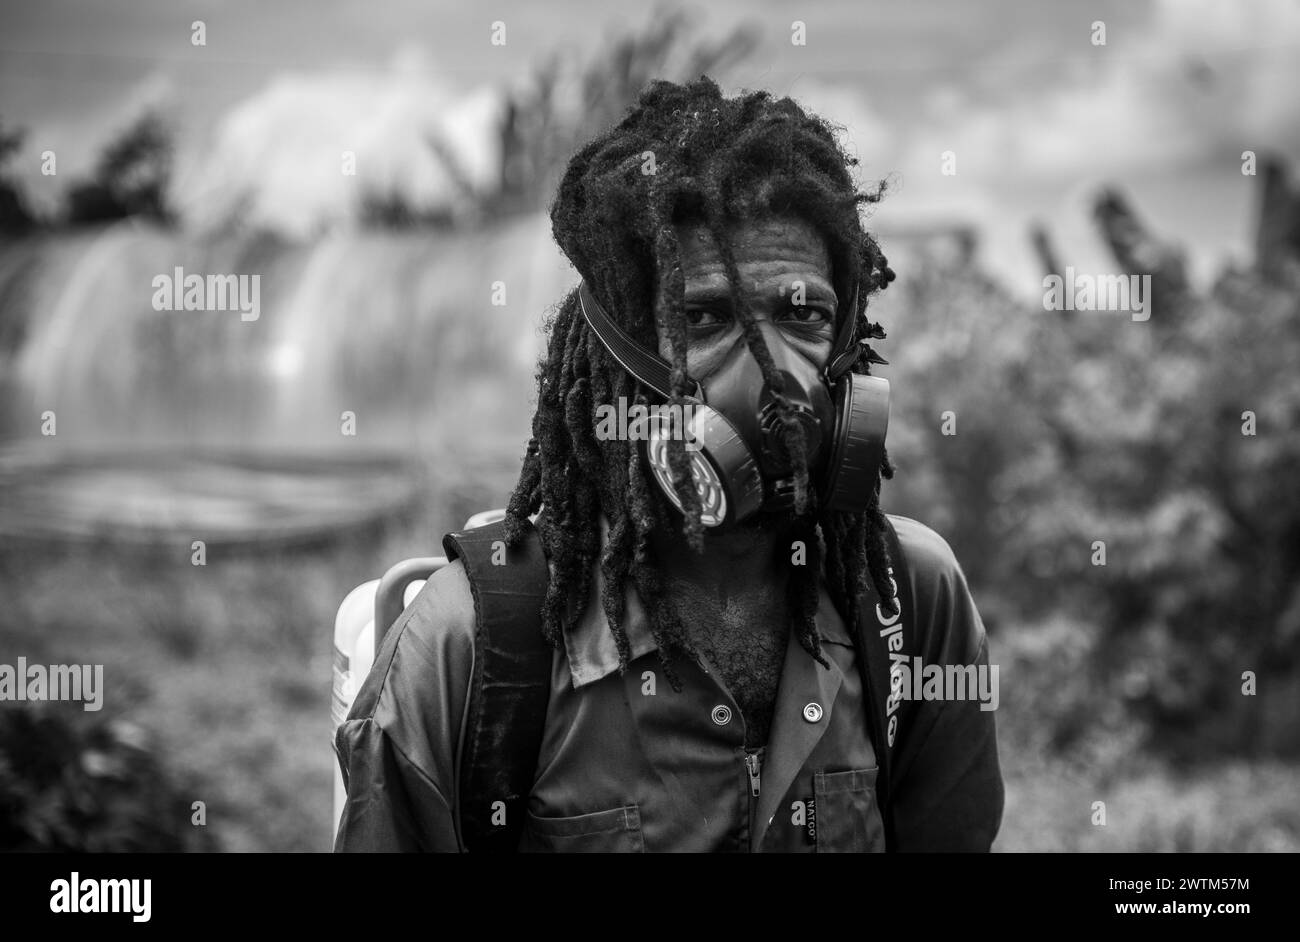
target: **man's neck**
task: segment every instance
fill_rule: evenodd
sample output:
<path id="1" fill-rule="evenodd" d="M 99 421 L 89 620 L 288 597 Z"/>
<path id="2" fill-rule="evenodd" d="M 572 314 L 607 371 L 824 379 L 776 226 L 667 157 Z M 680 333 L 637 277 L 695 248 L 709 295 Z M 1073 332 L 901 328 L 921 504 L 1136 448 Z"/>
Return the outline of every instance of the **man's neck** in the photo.
<path id="1" fill-rule="evenodd" d="M 661 574 L 670 583 L 689 583 L 711 595 L 748 597 L 759 596 L 783 586 L 788 574 L 786 564 L 789 552 L 787 532 L 782 528 L 753 525 L 721 529 L 705 529 L 704 552 L 699 554 L 689 546 L 678 526 L 670 532 L 657 532 L 653 538 L 654 550 Z"/>
<path id="2" fill-rule="evenodd" d="M 787 649 L 790 625 L 785 596 L 789 576 L 790 530 L 769 517 L 765 526 L 748 526 L 706 531 L 703 554 L 690 549 L 676 525 L 671 532 L 655 534 L 654 549 L 669 605 L 686 626 L 701 662 L 711 667 L 739 706 L 744 720 L 745 748 L 759 748 L 767 742 Z"/>

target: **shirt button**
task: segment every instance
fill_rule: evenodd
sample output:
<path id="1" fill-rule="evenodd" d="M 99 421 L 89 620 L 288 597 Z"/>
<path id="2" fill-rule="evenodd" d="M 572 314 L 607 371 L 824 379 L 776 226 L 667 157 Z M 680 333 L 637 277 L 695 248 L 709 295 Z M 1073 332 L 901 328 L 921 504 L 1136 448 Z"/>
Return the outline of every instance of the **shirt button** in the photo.
<path id="1" fill-rule="evenodd" d="M 803 715 L 806 720 L 811 723 L 816 723 L 823 717 L 823 709 L 820 704 L 813 702 L 809 702 L 803 709 Z"/>
<path id="2" fill-rule="evenodd" d="M 716 725 L 723 726 L 727 725 L 731 721 L 732 711 L 727 705 L 718 705 L 713 708 L 711 716 L 713 721 Z"/>

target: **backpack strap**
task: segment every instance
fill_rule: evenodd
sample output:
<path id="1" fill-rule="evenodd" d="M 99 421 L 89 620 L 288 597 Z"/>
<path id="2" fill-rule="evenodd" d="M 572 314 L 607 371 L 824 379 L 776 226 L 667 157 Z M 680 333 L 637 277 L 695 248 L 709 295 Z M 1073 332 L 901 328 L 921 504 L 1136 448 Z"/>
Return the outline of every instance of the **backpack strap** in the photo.
<path id="1" fill-rule="evenodd" d="M 883 819 L 887 850 L 894 850 L 895 842 L 890 797 L 895 746 L 905 727 L 908 701 L 902 698 L 901 690 L 894 695 L 890 668 L 905 664 L 911 669 L 910 657 L 915 650 L 914 603 L 904 557 L 893 525 L 887 519 L 885 535 L 892 565 L 889 570 L 899 607 L 898 614 L 892 614 L 870 582 L 862 600 L 857 621 L 858 663 L 868 703 L 871 739 L 877 758 L 878 772 L 876 781 L 877 801 Z"/>
<path id="2" fill-rule="evenodd" d="M 529 523 L 526 537 L 517 547 L 507 548 L 503 521 L 467 531 L 450 533 L 442 541 L 449 561 L 462 558 L 475 603 L 476 617 L 473 669 L 467 697 L 465 726 L 459 758 L 457 809 L 462 845 L 468 852 L 515 853 L 519 844 L 541 744 L 550 690 L 553 650 L 542 636 L 541 611 L 549 579 L 547 560 L 536 528 Z"/>

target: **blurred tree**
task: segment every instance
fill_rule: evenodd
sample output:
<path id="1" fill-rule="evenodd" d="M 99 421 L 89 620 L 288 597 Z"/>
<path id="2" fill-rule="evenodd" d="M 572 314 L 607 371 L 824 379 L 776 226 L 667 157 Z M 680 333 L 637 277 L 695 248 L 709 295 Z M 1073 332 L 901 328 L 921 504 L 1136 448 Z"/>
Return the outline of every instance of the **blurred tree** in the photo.
<path id="1" fill-rule="evenodd" d="M 1151 294 L 1148 308 L 1157 329 L 1173 325 L 1189 298 L 1190 289 L 1186 273 L 1185 257 L 1180 249 L 1156 237 L 1140 219 L 1125 197 L 1117 190 L 1107 189 L 1100 194 L 1095 203 L 1094 215 L 1121 273 L 1149 275 L 1151 279 Z"/>
<path id="2" fill-rule="evenodd" d="M 602 52 L 584 63 L 570 51 L 556 52 L 537 67 L 529 85 L 510 96 L 501 126 L 501 166 L 498 191 L 490 197 L 490 213 L 501 214 L 545 208 L 566 164 L 579 147 L 618 120 L 653 78 L 682 81 L 727 67 L 749 55 L 756 46 L 757 30 L 741 26 L 714 42 L 691 41 L 692 19 L 682 10 L 660 10 L 643 31 L 600 44 Z"/>
<path id="3" fill-rule="evenodd" d="M 1256 245 L 1258 268 L 1265 277 L 1273 278 L 1291 262 L 1300 257 L 1300 196 L 1290 184 L 1283 159 L 1270 153 L 1261 157 L 1262 185 L 1259 190 L 1258 219 Z"/>
<path id="4" fill-rule="evenodd" d="M 1033 352 L 1034 314 L 983 273 L 972 260 L 941 260 L 931 256 L 902 280 L 904 317 L 890 331 L 888 376 L 894 385 L 890 451 L 899 472 L 885 490 L 890 509 L 920 518 L 944 533 L 974 584 L 1002 588 L 1013 571 L 1033 580 L 1043 560 L 1024 544 L 1027 511 L 1043 499 L 1040 486 L 1055 455 L 1050 451 L 1051 437 L 1043 426 L 1051 404 L 1036 399 L 1029 387 Z M 1027 605 L 1046 598 L 1045 587 L 1033 589 L 1017 582 L 1004 596 L 1007 601 Z M 1001 546 L 1013 539 L 1021 545 L 1028 567 L 1010 568 Z M 989 616 L 1000 607 L 1001 599 L 989 599 Z"/>
<path id="5" fill-rule="evenodd" d="M 891 507 L 932 522 L 949 540 L 993 618 L 1010 606 L 1018 617 L 1043 618 L 1056 609 L 1093 628 L 1087 682 L 1071 686 L 1077 701 L 1046 706 L 1044 712 L 1083 729 L 1069 717 L 1095 715 L 1103 705 L 1121 704 L 1169 752 L 1189 756 L 1209 751 L 1300 753 L 1295 711 L 1300 696 L 1300 411 L 1300 251 L 1244 271 L 1226 271 L 1205 297 L 1190 291 L 1177 256 L 1144 231 L 1121 197 L 1106 195 L 1098 214 L 1122 267 L 1151 260 L 1167 291 L 1148 323 L 1109 313 L 1080 313 L 1070 318 L 1020 305 L 971 266 L 929 267 L 905 274 L 907 317 L 891 335 L 898 417 L 890 435 L 900 472 L 890 486 Z M 1256 696 L 1242 695 L 1244 670 L 1255 675 Z M 944 434 L 943 412 L 955 413 L 955 434 Z"/>
<path id="6" fill-rule="evenodd" d="M 0 235 L 21 235 L 31 230 L 36 223 L 28 209 L 22 194 L 16 183 L 5 172 L 8 163 L 21 147 L 26 132 L 21 129 L 6 129 L 0 121 Z"/>
<path id="7" fill-rule="evenodd" d="M 546 209 L 567 163 L 580 146 L 617 121 L 653 78 L 683 81 L 727 67 L 749 55 L 756 46 L 757 30 L 741 26 L 716 41 L 691 40 L 692 18 L 682 10 L 661 10 L 641 32 L 624 35 L 598 45 L 602 52 L 586 60 L 569 50 L 557 51 L 538 64 L 525 84 L 508 95 L 498 129 L 500 162 L 494 185 L 485 191 L 475 187 L 451 148 L 435 134 L 426 140 L 470 209 L 461 212 L 431 211 L 412 205 L 408 197 L 396 192 L 368 190 L 361 194 L 360 218 L 365 226 L 381 228 L 440 227 Z"/>
<path id="8" fill-rule="evenodd" d="M 1072 542 L 1107 540 L 1108 565 L 1080 571 L 1076 602 L 1091 598 L 1105 626 L 1096 664 L 1098 688 L 1124 698 L 1170 749 L 1189 755 L 1206 748 L 1300 752 L 1294 717 L 1300 661 L 1300 495 L 1295 470 L 1300 464 L 1300 384 L 1294 367 L 1300 360 L 1300 273 L 1293 255 L 1289 267 L 1274 262 L 1268 278 L 1261 267 L 1224 273 L 1207 297 L 1194 297 L 1184 286 L 1176 312 L 1168 307 L 1169 292 L 1149 323 L 1111 327 L 1106 346 L 1067 345 L 1053 372 L 1066 377 L 1072 406 L 1061 418 L 1077 446 L 1070 474 L 1086 499 Z M 1256 674 L 1258 695 L 1244 697 L 1242 672 Z"/>
<path id="9" fill-rule="evenodd" d="M 360 201 L 359 218 L 360 224 L 369 228 L 396 230 L 419 228 L 449 228 L 457 222 L 456 217 L 447 209 L 427 210 L 416 206 L 402 193 L 395 189 L 366 188 L 362 193 Z"/>
<path id="10" fill-rule="evenodd" d="M 62 704 L 8 704 L 0 713 L 0 852 L 167 852 L 212 850 L 216 847 L 206 828 L 192 825 L 191 793 L 176 782 L 153 752 L 144 731 L 128 721 Z"/>
<path id="11" fill-rule="evenodd" d="M 74 184 L 67 195 L 65 218 L 72 225 L 97 223 L 140 215 L 168 224 L 175 218 L 168 202 L 167 190 L 172 170 L 173 146 L 171 130 L 157 113 L 146 112 L 109 143 L 100 156 L 91 179 Z"/>

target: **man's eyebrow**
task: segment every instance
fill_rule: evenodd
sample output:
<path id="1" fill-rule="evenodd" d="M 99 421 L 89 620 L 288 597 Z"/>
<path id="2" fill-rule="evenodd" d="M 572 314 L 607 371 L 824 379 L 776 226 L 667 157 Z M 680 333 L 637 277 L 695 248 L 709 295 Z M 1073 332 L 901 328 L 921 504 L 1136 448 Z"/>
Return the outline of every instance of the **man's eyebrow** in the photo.
<path id="1" fill-rule="evenodd" d="M 687 286 L 684 291 L 684 299 L 688 302 L 699 303 L 706 302 L 729 303 L 731 299 L 730 287 L 724 284 L 704 284 L 693 287 Z M 834 302 L 838 299 L 834 289 L 823 285 L 820 281 L 805 281 L 804 286 L 804 296 L 806 301 Z M 790 296 L 794 289 L 793 283 L 771 287 L 771 293 L 776 293 L 783 297 Z"/>
<path id="2" fill-rule="evenodd" d="M 729 286 L 725 284 L 706 284 L 693 287 L 687 286 L 684 290 L 684 297 L 687 302 L 729 302 L 731 298 L 731 292 Z"/>

